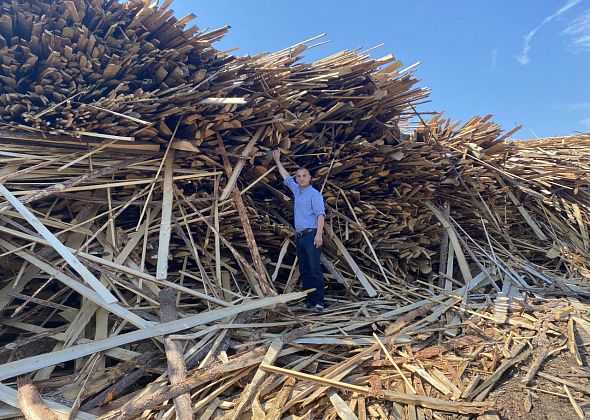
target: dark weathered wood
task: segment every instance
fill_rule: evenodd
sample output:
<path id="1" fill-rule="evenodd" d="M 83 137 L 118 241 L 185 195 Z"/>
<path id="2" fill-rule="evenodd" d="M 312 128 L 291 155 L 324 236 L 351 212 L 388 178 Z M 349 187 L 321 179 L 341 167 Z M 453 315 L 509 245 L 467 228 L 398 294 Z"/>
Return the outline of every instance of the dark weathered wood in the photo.
<path id="1" fill-rule="evenodd" d="M 111 175 L 117 172 L 116 171 L 138 163 L 144 161 L 149 158 L 148 154 L 143 156 L 137 157 L 122 161 L 113 166 L 106 167 L 70 180 L 68 182 L 55 184 L 39 191 L 20 198 L 18 199 L 24 204 L 29 203 L 61 192 L 70 187 L 72 187 L 91 181 L 91 180 Z M 0 213 L 10 207 L 10 203 L 6 202 L 0 204 Z"/>
<path id="2" fill-rule="evenodd" d="M 504 373 L 511 367 L 527 359 L 530 355 L 532 351 L 530 348 L 523 350 L 526 345 L 526 341 L 514 351 L 515 354 L 511 358 L 504 361 L 496 370 L 492 375 L 483 382 L 468 395 L 464 398 L 468 401 L 475 399 L 482 393 L 488 393 L 495 385 Z"/>
<path id="3" fill-rule="evenodd" d="M 168 374 L 171 385 L 176 385 L 183 382 L 186 378 L 187 370 L 180 343 L 167 336 L 164 339 L 165 348 L 168 365 Z M 160 315 L 162 322 L 168 322 L 178 319 L 176 307 L 176 291 L 169 288 L 161 291 L 159 295 L 160 301 Z M 177 418 L 183 420 L 191 420 L 193 417 L 192 403 L 189 391 L 174 397 L 174 403 Z"/>
<path id="4" fill-rule="evenodd" d="M 186 392 L 192 388 L 206 382 L 213 381 L 220 377 L 225 373 L 237 370 L 260 363 L 268 349 L 269 346 L 256 348 L 244 354 L 233 357 L 229 363 L 225 363 L 219 362 L 205 369 L 198 369 L 188 374 L 186 380 L 178 384 L 168 386 L 144 397 L 131 401 L 119 410 L 109 413 L 104 416 L 105 419 L 124 419 L 131 418 L 135 415 L 142 412 L 151 407 L 156 406 L 166 400 L 171 399 Z M 309 332 L 310 328 L 303 327 L 281 336 L 281 341 L 286 344 Z"/>
<path id="5" fill-rule="evenodd" d="M 145 365 L 157 358 L 157 352 L 153 351 L 138 356 L 137 359 L 119 365 L 118 370 L 120 373 L 120 379 L 116 380 L 114 384 L 106 388 L 101 392 L 92 397 L 81 406 L 81 410 L 85 411 L 89 411 L 97 407 L 108 403 L 117 398 L 127 389 L 139 381 L 146 373 Z M 136 366 L 142 366 L 137 369 Z"/>
<path id="6" fill-rule="evenodd" d="M 243 201 L 238 187 L 234 185 L 231 189 L 231 191 L 244 231 L 245 236 L 249 247 L 257 274 L 257 279 L 259 280 L 261 289 L 264 295 L 277 294 L 273 286 L 270 282 L 260 254 L 250 222 L 248 217 L 248 213 Z M 232 176 L 233 171 L 226 152 L 222 137 L 216 132 L 219 147 L 223 160 L 225 169 L 228 177 Z"/>

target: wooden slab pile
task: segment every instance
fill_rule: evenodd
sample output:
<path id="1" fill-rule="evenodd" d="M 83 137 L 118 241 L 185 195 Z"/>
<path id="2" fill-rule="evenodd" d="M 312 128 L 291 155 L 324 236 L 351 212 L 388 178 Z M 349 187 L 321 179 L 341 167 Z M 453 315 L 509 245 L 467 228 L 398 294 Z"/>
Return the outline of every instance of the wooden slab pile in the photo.
<path id="1" fill-rule="evenodd" d="M 161 6 L 135 0 L 127 3 L 73 0 L 62 2 L 0 2 L 1 101 L 0 162 L 0 307 L 1 417 L 45 409 L 44 417 L 95 418 L 239 418 L 386 418 L 400 416 L 419 418 L 483 414 L 497 408 L 488 395 L 515 365 L 528 373 L 523 385 L 539 393 L 544 360 L 568 350 L 579 363 L 586 364 L 580 338 L 588 333 L 589 236 L 590 135 L 513 143 L 490 118 L 475 118 L 460 126 L 436 117 L 426 122 L 413 108 L 428 94 L 392 55 L 375 60 L 366 52 L 345 51 L 307 65 L 298 60 L 315 39 L 272 54 L 237 59 L 211 47 L 227 28 L 206 32 L 184 27 L 192 18 L 175 19 L 167 1 Z M 299 285 L 291 227 L 292 201 L 270 159 L 270 149 L 282 148 L 287 168 L 308 167 L 326 198 L 328 213 L 323 261 L 328 287 L 327 313 L 314 317 L 293 305 L 305 296 Z M 561 380 L 564 391 L 549 391 L 568 398 L 574 410 L 584 410 L 586 386 Z M 404 135 L 400 129 L 411 122 L 418 126 Z"/>

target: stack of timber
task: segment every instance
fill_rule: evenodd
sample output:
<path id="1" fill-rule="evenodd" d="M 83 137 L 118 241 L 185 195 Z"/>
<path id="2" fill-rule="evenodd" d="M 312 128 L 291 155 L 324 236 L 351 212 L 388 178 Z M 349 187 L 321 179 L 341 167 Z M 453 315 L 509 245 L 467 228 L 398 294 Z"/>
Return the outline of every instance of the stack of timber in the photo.
<path id="1" fill-rule="evenodd" d="M 459 418 L 508 415 L 492 393 L 510 373 L 518 376 L 532 408 L 538 395 L 549 393 L 568 402 L 575 414 L 584 417 L 590 391 L 584 383 L 585 345 L 589 340 L 590 220 L 590 135 L 516 142 L 488 117 L 475 117 L 463 125 L 417 113 L 415 107 L 428 97 L 411 72 L 391 55 L 375 60 L 364 50 L 345 51 L 312 63 L 301 62 L 301 53 L 322 43 L 316 38 L 278 52 L 251 57 L 235 57 L 211 47 L 229 28 L 205 32 L 186 26 L 195 16 L 176 19 L 167 2 L 37 1 L 0 1 L 0 320 L 0 417 L 57 418 L 267 418 Z M 327 281 L 327 309 L 321 316 L 301 311 L 297 304 L 305 295 L 298 282 L 292 227 L 292 199 L 269 156 L 274 147 L 282 149 L 287 169 L 306 166 L 324 195 L 328 212 L 323 264 Z M 570 354 L 581 372 L 563 372 L 549 365 L 551 359 Z"/>

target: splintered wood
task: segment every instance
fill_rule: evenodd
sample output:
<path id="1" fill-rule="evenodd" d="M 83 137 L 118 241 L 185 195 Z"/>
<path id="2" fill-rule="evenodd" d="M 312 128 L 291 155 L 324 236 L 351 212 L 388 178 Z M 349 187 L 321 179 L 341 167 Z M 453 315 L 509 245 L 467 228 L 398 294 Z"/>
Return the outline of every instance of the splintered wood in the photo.
<path id="1" fill-rule="evenodd" d="M 11 2 L 0 0 L 0 364 L 0 418 L 157 419 L 407 418 L 427 419 L 511 416 L 494 393 L 508 376 L 517 376 L 530 410 L 543 392 L 562 399 L 576 417 L 588 416 L 590 388 L 585 384 L 590 323 L 588 306 L 590 271 L 590 135 L 516 142 L 488 117 L 475 117 L 462 126 L 437 116 L 427 121 L 414 109 L 429 93 L 391 54 L 375 60 L 361 50 L 344 51 L 312 63 L 301 62 L 304 50 L 320 45 L 319 36 L 278 52 L 237 58 L 211 47 L 229 28 L 205 31 L 187 25 L 194 17 L 175 18 L 167 0 L 161 5 L 135 0 L 122 3 L 84 0 Z M 322 261 L 326 279 L 327 311 L 317 316 L 298 307 L 307 292 L 301 289 L 291 224 L 293 201 L 270 157 L 274 148 L 281 148 L 287 168 L 308 167 L 325 198 L 327 215 Z M 572 367 L 554 368 L 552 359 L 568 356 Z"/>

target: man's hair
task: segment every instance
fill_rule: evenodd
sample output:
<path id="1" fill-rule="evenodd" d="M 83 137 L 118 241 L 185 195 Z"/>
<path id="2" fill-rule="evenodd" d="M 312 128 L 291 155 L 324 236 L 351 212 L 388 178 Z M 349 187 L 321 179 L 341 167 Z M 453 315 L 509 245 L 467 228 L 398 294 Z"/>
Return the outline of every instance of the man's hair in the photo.
<path id="1" fill-rule="evenodd" d="M 302 171 L 306 171 L 311 177 L 311 173 L 307 168 L 303 167 L 298 167 L 295 172 L 298 173 L 296 172 Z"/>

